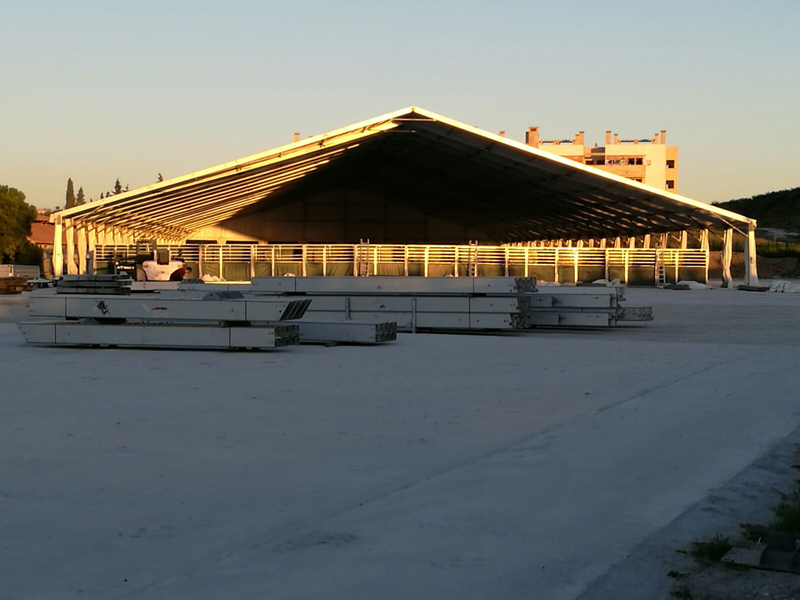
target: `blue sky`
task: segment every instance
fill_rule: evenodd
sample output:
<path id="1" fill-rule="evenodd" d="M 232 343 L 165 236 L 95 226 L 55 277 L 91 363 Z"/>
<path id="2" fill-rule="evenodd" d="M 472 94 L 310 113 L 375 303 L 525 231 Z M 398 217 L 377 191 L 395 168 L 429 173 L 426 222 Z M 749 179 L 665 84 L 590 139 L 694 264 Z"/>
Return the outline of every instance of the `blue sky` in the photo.
<path id="1" fill-rule="evenodd" d="M 563 138 L 585 129 L 588 142 L 602 144 L 606 128 L 628 137 L 645 137 L 667 128 L 669 143 L 680 146 L 680 192 L 703 201 L 716 201 L 800 185 L 800 108 L 800 49 L 794 29 L 800 21 L 798 0 L 727 1 L 459 2 L 271 2 L 174 2 L 0 1 L 0 183 L 19 188 L 40 208 L 62 204 L 68 176 L 92 198 L 111 188 L 117 176 L 133 188 L 152 183 L 160 171 L 167 179 L 289 142 L 295 130 L 307 137 L 409 105 L 416 105 L 521 141 L 528 125 L 539 125 L 544 138 Z"/>

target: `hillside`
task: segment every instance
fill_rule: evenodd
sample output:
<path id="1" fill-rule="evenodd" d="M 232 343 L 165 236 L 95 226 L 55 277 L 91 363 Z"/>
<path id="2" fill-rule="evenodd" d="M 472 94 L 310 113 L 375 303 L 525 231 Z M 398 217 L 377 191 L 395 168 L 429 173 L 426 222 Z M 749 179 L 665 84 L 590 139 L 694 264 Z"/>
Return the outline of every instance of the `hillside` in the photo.
<path id="1" fill-rule="evenodd" d="M 716 204 L 720 207 L 740 213 L 758 220 L 758 225 L 764 227 L 772 227 L 784 229 L 800 230 L 800 186 L 796 188 L 766 193 L 747 198 L 738 199 Z"/>

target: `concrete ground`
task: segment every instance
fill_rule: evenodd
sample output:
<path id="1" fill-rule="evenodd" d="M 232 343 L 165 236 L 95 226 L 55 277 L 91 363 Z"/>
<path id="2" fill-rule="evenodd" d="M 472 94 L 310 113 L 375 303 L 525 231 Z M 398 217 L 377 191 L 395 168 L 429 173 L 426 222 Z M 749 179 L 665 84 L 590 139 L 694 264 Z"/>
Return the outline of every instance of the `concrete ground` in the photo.
<path id="1" fill-rule="evenodd" d="M 264 353 L 67 349 L 27 347 L 13 324 L 0 325 L 0 598 L 283 598 L 504 598 L 572 599 L 588 592 L 637 547 L 776 445 L 800 424 L 800 295 L 727 291 L 628 290 L 629 305 L 653 305 L 656 321 L 614 330 L 581 332 L 539 331 L 520 336 L 404 335 L 396 343 L 379 347 L 299 347 Z M 0 301 L 0 319 L 15 321 L 23 309 L 6 305 Z M 622 588 L 614 598 L 642 597 Z"/>

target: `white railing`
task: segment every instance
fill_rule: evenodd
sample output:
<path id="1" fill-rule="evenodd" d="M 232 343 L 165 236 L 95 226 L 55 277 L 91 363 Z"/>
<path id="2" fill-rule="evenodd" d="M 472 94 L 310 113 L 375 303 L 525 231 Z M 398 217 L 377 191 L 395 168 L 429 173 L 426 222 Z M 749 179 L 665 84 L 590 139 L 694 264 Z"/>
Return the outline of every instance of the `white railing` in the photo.
<path id="1" fill-rule="evenodd" d="M 452 245 L 336 244 L 191 244 L 179 246 L 168 246 L 171 256 L 182 256 L 187 262 L 197 263 L 200 276 L 204 273 L 223 274 L 227 265 L 249 265 L 248 269 L 239 268 L 239 273 L 247 272 L 251 275 L 281 275 L 289 273 L 299 276 L 318 275 L 327 276 L 356 274 L 360 251 L 369 254 L 364 257 L 371 275 L 464 276 L 468 274 L 511 276 L 534 276 L 544 281 L 571 282 L 604 278 L 609 279 L 617 278 L 624 282 L 648 280 L 648 271 L 652 271 L 651 282 L 656 280 L 659 260 L 663 265 L 669 279 L 676 281 L 681 278 L 708 281 L 708 251 L 699 249 L 592 248 Z M 134 258 L 138 246 L 106 246 L 95 247 L 95 263 L 110 262 L 117 258 Z"/>

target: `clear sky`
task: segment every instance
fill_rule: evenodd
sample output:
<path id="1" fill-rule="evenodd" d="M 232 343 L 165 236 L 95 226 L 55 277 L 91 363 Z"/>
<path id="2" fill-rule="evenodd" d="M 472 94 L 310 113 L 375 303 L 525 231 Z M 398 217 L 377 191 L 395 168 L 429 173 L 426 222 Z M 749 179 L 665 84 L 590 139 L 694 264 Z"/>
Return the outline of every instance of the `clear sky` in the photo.
<path id="1" fill-rule="evenodd" d="M 602 142 L 606 128 L 626 137 L 646 137 L 667 128 L 669 143 L 680 146 L 680 193 L 705 201 L 717 201 L 800 185 L 800 47 L 796 30 L 800 20 L 799 0 L 519 1 L 271 1 L 44 1 L 0 0 L 0 183 L 21 189 L 39 207 L 62 205 L 68 176 L 93 199 L 111 188 L 117 176 L 132 188 L 153 183 L 160 171 L 167 179 L 290 142 L 293 131 L 314 135 L 412 104 L 521 141 L 528 125 L 539 125 L 544 138 L 563 138 L 585 129 L 587 143 Z"/>

